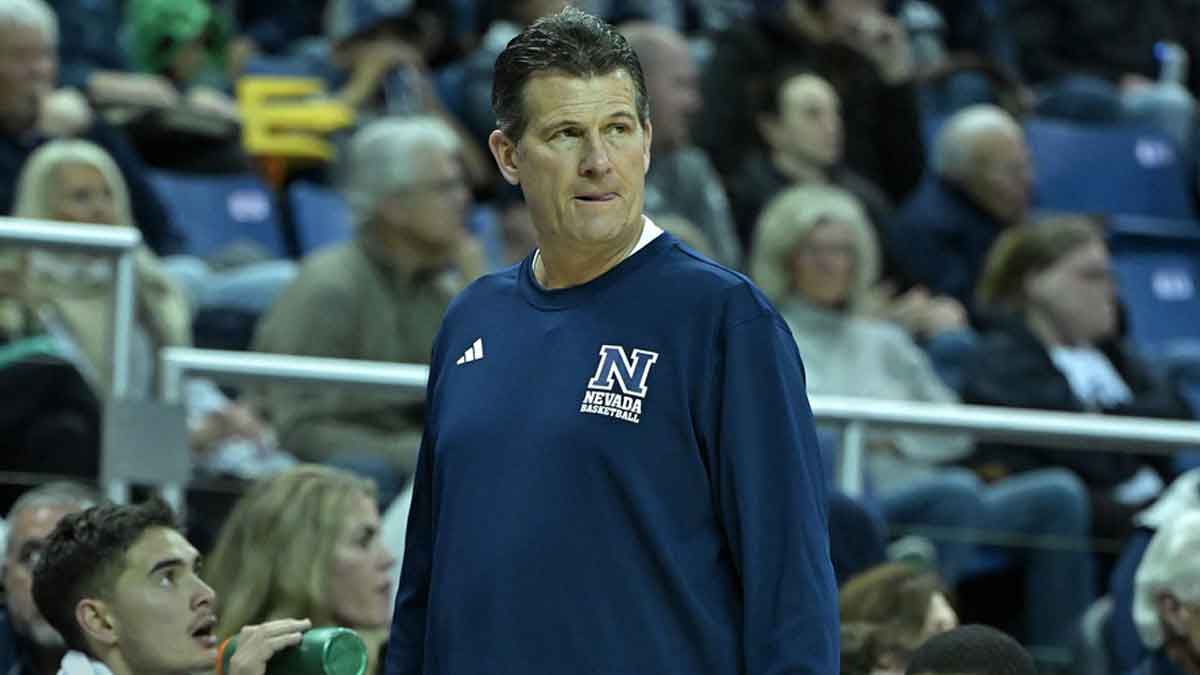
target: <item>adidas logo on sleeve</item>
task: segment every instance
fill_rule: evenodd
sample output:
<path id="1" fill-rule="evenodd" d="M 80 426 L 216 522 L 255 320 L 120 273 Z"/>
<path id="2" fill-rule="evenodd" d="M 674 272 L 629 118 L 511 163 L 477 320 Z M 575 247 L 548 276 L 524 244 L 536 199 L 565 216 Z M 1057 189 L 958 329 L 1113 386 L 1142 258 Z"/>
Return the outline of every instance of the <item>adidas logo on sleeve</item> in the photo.
<path id="1" fill-rule="evenodd" d="M 466 350 L 464 354 L 457 359 L 456 365 L 461 365 L 478 360 L 482 360 L 484 357 L 482 337 L 474 341 L 473 345 Z"/>

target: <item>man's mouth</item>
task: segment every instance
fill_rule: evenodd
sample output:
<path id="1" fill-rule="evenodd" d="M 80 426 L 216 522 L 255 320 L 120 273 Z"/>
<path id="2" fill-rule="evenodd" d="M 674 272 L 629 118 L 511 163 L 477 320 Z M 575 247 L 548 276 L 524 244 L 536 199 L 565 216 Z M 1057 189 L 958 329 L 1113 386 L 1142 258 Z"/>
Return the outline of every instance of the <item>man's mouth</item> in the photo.
<path id="1" fill-rule="evenodd" d="M 613 200 L 617 197 L 616 193 L 610 192 L 605 192 L 603 193 L 587 193 L 576 195 L 576 199 L 587 202 L 596 203 L 600 203 Z"/>
<path id="2" fill-rule="evenodd" d="M 217 621 L 215 615 L 208 615 L 194 623 L 190 632 L 192 638 L 196 640 L 208 648 L 217 646 L 217 638 L 214 632 Z"/>

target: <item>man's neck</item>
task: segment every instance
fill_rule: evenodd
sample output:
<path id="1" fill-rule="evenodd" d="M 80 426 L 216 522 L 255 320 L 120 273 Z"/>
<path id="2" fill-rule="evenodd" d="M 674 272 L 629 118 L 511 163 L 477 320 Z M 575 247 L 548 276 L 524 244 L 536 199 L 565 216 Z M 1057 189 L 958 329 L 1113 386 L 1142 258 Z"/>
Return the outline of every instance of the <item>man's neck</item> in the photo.
<path id="1" fill-rule="evenodd" d="M 599 277 L 617 265 L 632 253 L 639 241 L 646 225 L 644 218 L 640 218 L 638 227 L 629 229 L 628 233 L 612 245 L 581 250 L 568 244 L 548 241 L 541 243 L 534 261 L 533 272 L 536 280 L 544 289 L 555 290 L 581 285 Z"/>
<path id="2" fill-rule="evenodd" d="M 793 183 L 823 183 L 828 181 L 828 170 L 815 164 L 785 153 L 774 150 L 771 155 L 772 166 Z"/>

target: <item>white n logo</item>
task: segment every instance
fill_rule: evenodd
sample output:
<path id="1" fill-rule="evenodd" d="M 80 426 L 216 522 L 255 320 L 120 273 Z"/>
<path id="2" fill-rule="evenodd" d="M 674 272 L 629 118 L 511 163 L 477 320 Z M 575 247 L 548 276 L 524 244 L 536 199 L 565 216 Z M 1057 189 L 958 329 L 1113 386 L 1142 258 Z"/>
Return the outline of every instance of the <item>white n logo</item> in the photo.
<path id="1" fill-rule="evenodd" d="M 658 358 L 658 353 L 634 348 L 631 361 L 623 347 L 614 345 L 603 345 L 599 353 L 600 357 L 598 367 L 595 374 L 588 384 L 589 389 L 609 391 L 613 389 L 614 379 L 624 394 L 641 398 L 647 394 L 646 382 L 651 366 Z"/>

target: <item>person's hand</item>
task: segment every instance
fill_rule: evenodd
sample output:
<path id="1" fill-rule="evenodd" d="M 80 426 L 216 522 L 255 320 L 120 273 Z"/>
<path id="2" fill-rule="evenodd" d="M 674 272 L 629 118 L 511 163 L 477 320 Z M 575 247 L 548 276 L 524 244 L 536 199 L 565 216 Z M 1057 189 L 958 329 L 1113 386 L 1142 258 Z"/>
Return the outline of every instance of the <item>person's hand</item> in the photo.
<path id="1" fill-rule="evenodd" d="M 240 122 L 241 117 L 237 102 L 220 90 L 211 87 L 200 85 L 188 90 L 186 98 L 187 105 L 194 110 L 233 122 Z"/>
<path id="2" fill-rule="evenodd" d="M 930 299 L 926 306 L 922 319 L 921 332 L 925 338 L 931 338 L 941 333 L 964 329 L 968 326 L 968 319 L 966 310 L 956 299 L 945 296 L 939 296 Z"/>
<path id="3" fill-rule="evenodd" d="M 264 675 L 268 660 L 277 652 L 288 647 L 301 643 L 303 632 L 311 628 L 311 620 L 281 619 L 257 625 L 243 627 L 238 636 L 237 648 L 230 660 L 226 675 Z"/>
<path id="4" fill-rule="evenodd" d="M 42 134 L 52 137 L 71 137 L 80 134 L 91 126 L 93 121 L 93 111 L 83 94 L 74 88 L 67 87 L 58 89 L 43 99 L 38 122 L 38 129 Z"/>
<path id="5" fill-rule="evenodd" d="M 882 78 L 887 84 L 897 84 L 910 80 L 914 72 L 914 62 L 907 34 L 903 27 L 895 18 L 881 12 L 866 12 L 848 29 L 840 37 L 844 42 L 864 55 L 874 63 Z"/>
<path id="6" fill-rule="evenodd" d="M 1200 657 L 1194 653 L 1187 638 L 1171 635 L 1164 646 L 1164 650 L 1169 660 L 1187 675 L 1200 675 Z"/>
<path id="7" fill-rule="evenodd" d="M 180 94 L 172 83 L 164 77 L 156 75 L 113 71 L 97 71 L 90 77 L 89 86 L 93 99 L 102 104 L 128 105 L 161 108 L 172 108 L 180 102 Z"/>
<path id="8" fill-rule="evenodd" d="M 238 403 L 232 403 L 207 415 L 196 428 L 191 431 L 189 439 L 192 446 L 195 450 L 202 453 L 210 450 L 219 443 L 227 439 L 236 438 L 259 439 L 270 433 L 269 428 L 249 407 Z"/>
<path id="9" fill-rule="evenodd" d="M 226 72 L 230 81 L 236 81 L 243 73 L 249 61 L 257 55 L 260 51 L 259 47 L 253 39 L 247 36 L 242 36 L 231 40 L 226 49 Z"/>

